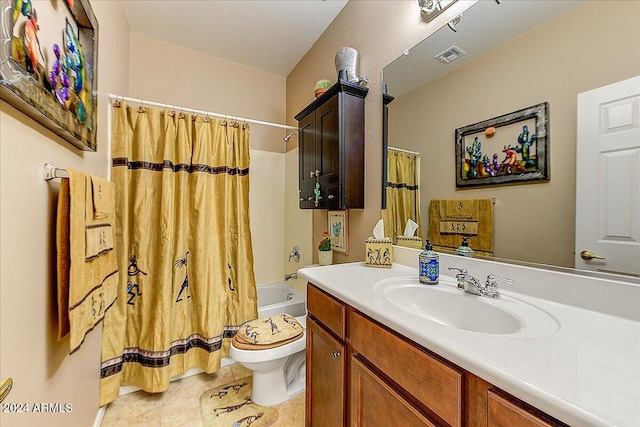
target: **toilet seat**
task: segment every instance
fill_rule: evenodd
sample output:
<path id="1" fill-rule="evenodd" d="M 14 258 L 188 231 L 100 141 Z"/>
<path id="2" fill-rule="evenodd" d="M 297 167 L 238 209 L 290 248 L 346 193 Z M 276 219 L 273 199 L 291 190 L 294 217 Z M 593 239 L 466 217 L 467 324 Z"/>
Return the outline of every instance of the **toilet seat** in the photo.
<path id="1" fill-rule="evenodd" d="M 297 340 L 281 346 L 268 349 L 258 350 L 246 350 L 237 348 L 232 344 L 230 351 L 230 356 L 238 362 L 248 362 L 252 363 L 272 360 L 285 357 L 304 350 L 306 346 L 306 331 L 304 331 L 301 337 Z"/>
<path id="2" fill-rule="evenodd" d="M 232 344 L 230 348 L 230 356 L 238 362 L 247 362 L 252 363 L 273 360 L 285 357 L 304 350 L 306 347 L 306 316 L 300 316 L 295 318 L 304 328 L 302 336 L 298 339 L 292 342 L 276 347 L 265 349 L 249 350 L 239 349 Z"/>

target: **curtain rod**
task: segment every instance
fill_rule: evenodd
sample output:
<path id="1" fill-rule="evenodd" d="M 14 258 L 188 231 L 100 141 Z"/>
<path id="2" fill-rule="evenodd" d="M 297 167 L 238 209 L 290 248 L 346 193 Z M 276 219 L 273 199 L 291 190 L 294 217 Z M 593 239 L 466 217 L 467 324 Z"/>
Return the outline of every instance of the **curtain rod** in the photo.
<path id="1" fill-rule="evenodd" d="M 388 146 L 387 148 L 391 150 L 393 150 L 406 153 L 417 155 L 419 155 L 419 152 L 407 150 L 405 149 Z"/>
<path id="2" fill-rule="evenodd" d="M 293 126 L 282 124 L 269 122 L 229 115 L 182 107 L 174 105 L 160 103 L 122 96 L 121 95 L 109 94 L 109 98 L 112 100 L 119 100 L 138 104 L 163 108 L 170 108 L 184 112 L 225 119 L 231 119 L 238 121 L 286 129 L 297 130 L 298 128 Z"/>

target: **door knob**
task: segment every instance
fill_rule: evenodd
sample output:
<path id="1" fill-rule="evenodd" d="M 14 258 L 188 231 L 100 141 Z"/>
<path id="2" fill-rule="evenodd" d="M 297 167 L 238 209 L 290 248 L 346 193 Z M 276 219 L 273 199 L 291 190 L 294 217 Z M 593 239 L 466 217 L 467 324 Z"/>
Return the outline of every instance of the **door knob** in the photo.
<path id="1" fill-rule="evenodd" d="M 331 355 L 332 359 L 335 360 L 341 356 L 341 353 L 339 352 L 332 352 Z"/>
<path id="2" fill-rule="evenodd" d="M 580 252 L 580 257 L 584 260 L 588 261 L 594 259 L 605 259 L 605 257 L 594 254 L 591 250 L 584 250 Z"/>

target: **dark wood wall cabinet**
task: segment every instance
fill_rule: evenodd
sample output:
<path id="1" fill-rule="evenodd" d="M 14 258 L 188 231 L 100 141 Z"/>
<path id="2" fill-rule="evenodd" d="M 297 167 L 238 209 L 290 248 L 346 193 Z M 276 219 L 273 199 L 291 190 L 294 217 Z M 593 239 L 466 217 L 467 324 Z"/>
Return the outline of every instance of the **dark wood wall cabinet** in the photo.
<path id="1" fill-rule="evenodd" d="M 566 425 L 425 348 L 411 341 L 309 283 L 308 287 L 306 417 L 306 427 L 367 427 L 390 426 L 546 427 Z"/>
<path id="2" fill-rule="evenodd" d="M 299 206 L 303 209 L 364 209 L 364 100 L 369 88 L 342 81 L 335 84 L 294 117 L 299 121 Z"/>

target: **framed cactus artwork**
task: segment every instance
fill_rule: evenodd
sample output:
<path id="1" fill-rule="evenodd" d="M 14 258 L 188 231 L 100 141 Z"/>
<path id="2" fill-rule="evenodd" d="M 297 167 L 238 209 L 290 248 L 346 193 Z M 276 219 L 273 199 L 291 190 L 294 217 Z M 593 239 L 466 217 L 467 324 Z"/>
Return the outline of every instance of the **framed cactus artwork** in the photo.
<path id="1" fill-rule="evenodd" d="M 0 15 L 0 98 L 76 147 L 86 151 L 96 151 L 97 95 L 97 83 L 98 23 L 88 0 L 52 0 L 48 1 L 22 0 L 0 0 L 2 4 Z"/>
<path id="2" fill-rule="evenodd" d="M 331 249 L 338 252 L 344 253 L 348 255 L 349 244 L 348 231 L 348 211 L 344 210 L 345 211 L 328 211 L 328 228 L 331 241 Z"/>
<path id="3" fill-rule="evenodd" d="M 494 118 L 459 128 L 455 130 L 456 158 L 456 187 L 521 183 L 550 180 L 549 167 L 548 103 L 545 102 Z"/>

